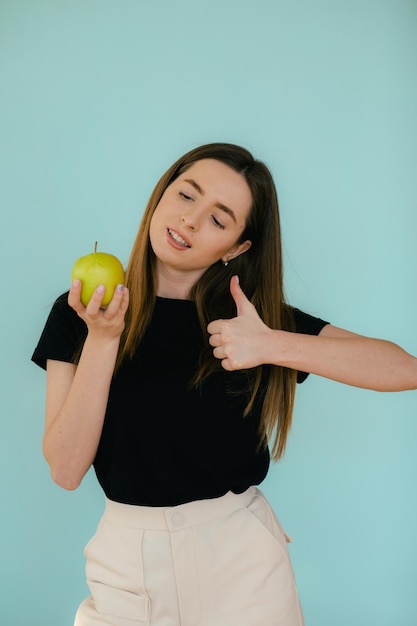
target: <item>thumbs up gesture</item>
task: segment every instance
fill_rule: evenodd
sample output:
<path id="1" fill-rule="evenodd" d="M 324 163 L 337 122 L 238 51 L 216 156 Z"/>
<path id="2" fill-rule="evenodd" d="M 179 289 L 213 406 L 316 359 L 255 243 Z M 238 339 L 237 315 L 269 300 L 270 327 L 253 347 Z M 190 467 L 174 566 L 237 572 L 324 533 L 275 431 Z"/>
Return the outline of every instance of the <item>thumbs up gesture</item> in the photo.
<path id="1" fill-rule="evenodd" d="M 240 287 L 238 277 L 233 276 L 230 283 L 230 291 L 237 308 L 237 316 L 231 319 L 212 321 L 207 328 L 210 335 L 209 342 L 213 349 L 214 356 L 222 361 L 223 368 L 229 371 L 251 368 L 266 362 L 264 358 L 272 330 L 262 322 L 253 304 L 248 299 Z"/>

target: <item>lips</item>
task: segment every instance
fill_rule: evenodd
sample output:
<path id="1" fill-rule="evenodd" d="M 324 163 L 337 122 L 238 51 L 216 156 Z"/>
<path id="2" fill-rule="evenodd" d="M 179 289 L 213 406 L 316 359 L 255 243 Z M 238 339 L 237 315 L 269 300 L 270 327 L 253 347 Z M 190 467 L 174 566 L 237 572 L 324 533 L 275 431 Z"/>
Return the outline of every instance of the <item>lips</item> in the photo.
<path id="1" fill-rule="evenodd" d="M 169 237 L 171 241 L 172 242 L 173 242 L 178 246 L 182 248 L 190 248 L 191 246 L 185 239 L 174 230 L 168 227 L 167 232 Z"/>

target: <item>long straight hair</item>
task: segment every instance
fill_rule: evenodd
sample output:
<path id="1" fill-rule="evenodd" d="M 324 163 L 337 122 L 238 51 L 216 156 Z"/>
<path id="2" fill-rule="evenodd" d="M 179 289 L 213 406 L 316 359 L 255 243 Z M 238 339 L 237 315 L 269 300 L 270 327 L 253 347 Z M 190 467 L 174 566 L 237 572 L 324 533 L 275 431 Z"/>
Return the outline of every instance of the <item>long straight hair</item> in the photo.
<path id="1" fill-rule="evenodd" d="M 139 227 L 127 267 L 126 284 L 130 292 L 130 303 L 126 316 L 126 326 L 121 338 L 117 367 L 127 358 L 131 358 L 149 326 L 156 300 L 157 286 L 156 258 L 150 243 L 149 231 L 153 214 L 164 192 L 168 186 L 194 163 L 203 159 L 214 159 L 227 165 L 244 177 L 250 189 L 253 201 L 246 225 L 238 244 L 248 239 L 253 243 L 249 250 L 235 258 L 225 267 L 220 260 L 207 269 L 192 288 L 190 298 L 195 301 L 202 332 L 207 339 L 193 383 L 199 385 L 210 375 L 221 368 L 219 360 L 214 357 L 208 341 L 207 326 L 210 321 L 221 318 L 230 318 L 236 316 L 236 308 L 230 292 L 230 278 L 237 273 L 243 291 L 256 308 L 262 320 L 273 329 L 294 330 L 292 310 L 284 301 L 281 234 L 277 194 L 271 174 L 266 165 L 252 156 L 250 152 L 240 146 L 224 143 L 212 143 L 191 150 L 175 162 L 159 180 L 149 200 Z M 261 366 L 246 371 L 247 376 L 241 378 L 248 381 L 241 389 L 241 393 L 249 393 L 244 415 L 248 416 L 255 406 L 261 406 L 259 428 L 260 444 L 265 446 L 271 441 L 271 457 L 276 460 L 282 456 L 291 424 L 295 393 L 296 371 L 278 366 Z"/>

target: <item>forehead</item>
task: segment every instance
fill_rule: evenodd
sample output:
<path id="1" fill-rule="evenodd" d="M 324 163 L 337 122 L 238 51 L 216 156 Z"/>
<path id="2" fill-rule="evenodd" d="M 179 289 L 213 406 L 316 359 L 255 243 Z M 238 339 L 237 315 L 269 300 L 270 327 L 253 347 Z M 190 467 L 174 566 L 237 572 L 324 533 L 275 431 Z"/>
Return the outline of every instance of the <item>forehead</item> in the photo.
<path id="1" fill-rule="evenodd" d="M 253 201 L 251 192 L 248 184 L 244 176 L 229 166 L 222 162 L 214 159 L 204 159 L 194 163 L 186 170 L 181 174 L 178 180 L 185 181 L 190 180 L 196 183 L 200 187 L 202 194 L 215 202 L 219 202 L 231 208 L 232 210 L 241 211 L 246 215 L 249 213 Z"/>

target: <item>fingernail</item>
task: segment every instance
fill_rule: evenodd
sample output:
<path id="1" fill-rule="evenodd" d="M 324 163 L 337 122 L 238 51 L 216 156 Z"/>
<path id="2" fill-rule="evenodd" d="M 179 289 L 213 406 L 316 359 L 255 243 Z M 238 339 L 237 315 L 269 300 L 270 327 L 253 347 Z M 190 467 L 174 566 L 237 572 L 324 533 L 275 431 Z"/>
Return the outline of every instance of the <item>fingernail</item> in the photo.
<path id="1" fill-rule="evenodd" d="M 74 287 L 78 287 L 80 283 L 80 280 L 78 279 L 74 279 L 72 285 Z"/>
<path id="2" fill-rule="evenodd" d="M 124 285 L 120 284 L 117 286 L 117 290 L 122 293 L 124 290 Z"/>
<path id="3" fill-rule="evenodd" d="M 97 293 L 102 294 L 104 293 L 105 289 L 106 288 L 102 285 L 99 285 L 97 288 Z"/>

